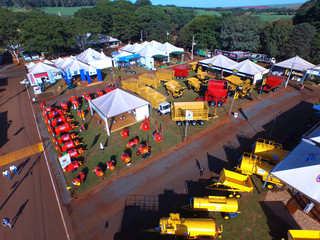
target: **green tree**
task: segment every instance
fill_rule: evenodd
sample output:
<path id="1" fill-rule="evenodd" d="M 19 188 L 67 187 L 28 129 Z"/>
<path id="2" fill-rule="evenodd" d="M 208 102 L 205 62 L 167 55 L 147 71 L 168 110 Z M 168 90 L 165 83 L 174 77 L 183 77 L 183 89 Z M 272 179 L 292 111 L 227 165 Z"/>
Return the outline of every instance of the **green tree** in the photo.
<path id="1" fill-rule="evenodd" d="M 287 57 L 293 57 L 297 55 L 298 55 L 303 58 L 310 59 L 311 47 L 312 41 L 314 37 L 315 37 L 317 32 L 315 27 L 308 23 L 302 23 L 294 26 L 293 31 L 287 44 L 285 48 L 285 50 L 287 53 Z"/>
<path id="2" fill-rule="evenodd" d="M 286 53 L 283 50 L 289 39 L 291 35 L 293 30 L 293 26 L 291 21 L 289 20 L 283 19 L 279 19 L 279 20 L 271 23 L 266 26 L 263 31 L 262 38 L 262 51 L 272 57 L 280 58 L 284 58 Z"/>
<path id="3" fill-rule="evenodd" d="M 0 46 L 6 48 L 8 51 L 14 58 L 18 59 L 18 54 L 17 52 L 19 44 L 19 22 L 14 13 L 11 11 L 4 8 L 0 8 Z"/>
<path id="4" fill-rule="evenodd" d="M 152 4 L 150 0 L 136 0 L 135 4 L 137 7 L 146 6 L 152 6 Z"/>
<path id="5" fill-rule="evenodd" d="M 230 17 L 224 18 L 221 24 L 220 39 L 220 43 L 223 49 L 230 50 L 254 51 L 259 47 L 260 41 L 260 35 L 265 24 L 260 19 L 256 17 L 246 16 L 241 16 L 239 17 Z"/>
<path id="6" fill-rule="evenodd" d="M 191 47 L 192 43 L 192 38 L 194 35 L 197 48 L 206 49 L 213 49 L 219 46 L 218 40 L 219 20 L 217 17 L 210 15 L 201 15 L 196 17 L 190 22 L 183 27 L 179 33 L 178 38 L 176 42 L 185 47 Z"/>
<path id="7" fill-rule="evenodd" d="M 319 29 L 320 28 L 319 24 L 320 18 L 320 1 L 318 0 L 312 0 L 306 2 L 298 9 L 296 14 L 293 19 L 293 22 L 295 25 L 301 23 L 306 22 L 310 23 Z"/>

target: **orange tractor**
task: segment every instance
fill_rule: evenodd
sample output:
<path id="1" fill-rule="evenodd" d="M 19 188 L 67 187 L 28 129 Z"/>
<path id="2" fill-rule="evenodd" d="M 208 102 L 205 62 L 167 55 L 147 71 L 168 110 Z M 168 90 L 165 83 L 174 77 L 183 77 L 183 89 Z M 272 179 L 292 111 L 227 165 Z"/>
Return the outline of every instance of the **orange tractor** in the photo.
<path id="1" fill-rule="evenodd" d="M 143 157 L 141 158 L 145 158 L 147 157 L 151 154 L 150 149 L 152 147 L 148 146 L 148 142 L 145 143 L 147 144 L 143 144 L 141 143 L 139 147 L 139 151 L 137 152 L 136 153 L 137 156 L 140 155 Z"/>
<path id="2" fill-rule="evenodd" d="M 146 116 L 140 127 L 140 129 L 142 129 L 144 131 L 150 131 L 149 117 L 148 119 Z"/>
<path id="3" fill-rule="evenodd" d="M 129 130 L 126 126 L 124 129 L 123 128 L 120 134 L 123 138 L 125 138 L 129 137 Z"/>
<path id="4" fill-rule="evenodd" d="M 101 167 L 97 166 L 98 167 L 95 167 L 93 171 L 94 171 L 96 175 L 100 178 L 104 176 L 104 172 L 102 171 Z"/>
<path id="5" fill-rule="evenodd" d="M 114 162 L 111 160 L 110 160 L 106 162 L 107 168 L 108 169 L 111 171 L 113 171 L 115 169 Z"/>
<path id="6" fill-rule="evenodd" d="M 82 167 L 82 162 L 80 161 L 74 160 L 76 161 L 73 161 L 64 168 L 63 171 L 64 173 L 71 172 L 73 173 L 74 172 L 79 168 L 80 168 L 81 165 Z"/>
<path id="7" fill-rule="evenodd" d="M 125 152 L 121 155 L 121 159 L 125 162 L 123 163 L 126 163 L 127 166 L 131 165 L 131 159 L 130 155 L 126 152 Z"/>
<path id="8" fill-rule="evenodd" d="M 58 136 L 53 138 L 53 142 L 59 145 L 60 145 L 65 142 L 70 141 L 76 138 L 77 136 L 73 133 L 69 134 L 71 133 L 68 133 L 61 136 Z"/>
<path id="9" fill-rule="evenodd" d="M 139 144 L 139 137 L 135 137 L 135 138 L 130 140 L 126 146 L 126 149 L 130 148 L 134 148 L 135 146 Z"/>
<path id="10" fill-rule="evenodd" d="M 85 178 L 85 174 L 82 172 L 80 172 L 73 180 L 72 184 L 76 187 L 78 187 L 84 182 Z"/>

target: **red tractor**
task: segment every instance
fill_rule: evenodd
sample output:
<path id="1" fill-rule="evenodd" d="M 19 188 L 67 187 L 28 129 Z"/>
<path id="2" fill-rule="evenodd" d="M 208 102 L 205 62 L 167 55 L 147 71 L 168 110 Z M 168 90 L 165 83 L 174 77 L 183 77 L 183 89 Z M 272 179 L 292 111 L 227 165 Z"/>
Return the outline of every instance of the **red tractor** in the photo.
<path id="1" fill-rule="evenodd" d="M 220 107 L 225 103 L 227 102 L 228 90 L 228 81 L 222 80 L 209 80 L 208 87 L 204 98 L 199 98 L 195 100 L 200 101 L 208 101 L 211 106 L 215 106 Z"/>
<path id="2" fill-rule="evenodd" d="M 97 166 L 98 167 L 95 167 L 93 171 L 94 171 L 96 175 L 100 178 L 104 176 L 104 172 L 102 171 L 101 167 Z"/>
<path id="3" fill-rule="evenodd" d="M 48 131 L 54 133 L 55 135 L 59 135 L 61 133 L 66 133 L 74 129 L 75 128 L 76 128 L 73 123 L 66 123 L 61 125 L 60 125 L 54 128 L 53 129 L 50 125 L 50 127 L 48 127 Z"/>
<path id="4" fill-rule="evenodd" d="M 66 142 L 63 143 L 59 146 L 57 146 L 57 150 L 58 150 L 60 146 L 60 150 L 62 152 L 66 152 L 66 151 L 71 149 L 74 148 L 75 148 L 80 144 L 78 140 L 74 140 Z"/>
<path id="5" fill-rule="evenodd" d="M 75 158 L 81 155 L 85 150 L 84 150 L 81 148 L 74 148 L 72 149 L 71 149 L 65 152 L 64 153 L 59 155 L 59 157 L 62 157 L 64 155 L 69 154 L 71 158 Z"/>
<path id="6" fill-rule="evenodd" d="M 73 120 L 69 117 L 63 116 L 60 117 L 51 119 L 52 120 L 45 119 L 45 120 L 47 124 L 51 124 L 52 127 L 56 127 L 57 125 L 67 123 L 72 121 Z"/>
<path id="7" fill-rule="evenodd" d="M 101 90 L 97 90 L 97 94 L 99 98 L 100 97 L 104 95 L 104 92 Z"/>
<path id="8" fill-rule="evenodd" d="M 86 92 L 88 93 L 83 93 L 82 96 L 86 101 L 86 102 L 90 102 L 88 101 L 92 100 L 92 98 L 90 94 L 90 92 Z"/>
<path id="9" fill-rule="evenodd" d="M 189 66 L 187 65 L 178 65 L 173 68 L 174 74 L 174 76 L 178 79 L 183 79 L 188 77 Z"/>
<path id="10" fill-rule="evenodd" d="M 115 87 L 114 84 L 109 84 L 109 86 L 105 88 L 105 92 L 108 93 L 113 91 L 114 89 L 115 91 Z"/>
<path id="11" fill-rule="evenodd" d="M 50 121 L 51 119 L 60 117 L 66 115 L 66 111 L 59 109 L 56 111 L 47 112 L 47 116 Z"/>
<path id="12" fill-rule="evenodd" d="M 78 96 L 72 96 L 74 97 L 70 97 L 69 99 L 71 102 L 74 109 L 79 109 L 80 105 L 79 101 L 78 100 Z"/>
<path id="13" fill-rule="evenodd" d="M 111 171 L 113 171 L 115 169 L 114 162 L 111 160 L 110 160 L 106 162 L 107 168 L 108 169 Z"/>
<path id="14" fill-rule="evenodd" d="M 76 187 L 78 187 L 84 182 L 85 178 L 85 174 L 82 172 L 80 172 L 73 181 L 72 184 Z"/>
<path id="15" fill-rule="evenodd" d="M 140 155 L 143 157 L 141 158 L 145 158 L 147 157 L 151 154 L 150 149 L 152 147 L 148 146 L 148 142 L 147 141 L 145 146 L 145 144 L 140 144 L 139 151 L 135 153 L 137 154 L 135 155 Z"/>
<path id="16" fill-rule="evenodd" d="M 74 160 L 76 161 L 73 161 L 64 168 L 63 171 L 64 173 L 71 172 L 73 173 L 74 172 L 79 168 L 80 168 L 81 165 L 82 167 L 82 162 L 80 161 Z"/>
<path id="17" fill-rule="evenodd" d="M 60 104 L 61 108 L 66 111 L 69 111 L 69 107 L 67 103 L 63 101 L 61 101 Z"/>
<path id="18" fill-rule="evenodd" d="M 268 76 L 266 80 L 264 85 L 261 88 L 260 86 L 260 90 L 263 89 L 261 90 L 267 93 L 270 93 L 270 91 L 274 91 L 275 92 L 279 90 L 279 86 L 280 86 L 283 80 L 284 79 L 274 76 Z"/>
<path id="19" fill-rule="evenodd" d="M 124 162 L 124 164 L 125 162 L 127 166 L 131 165 L 131 160 L 130 155 L 126 152 L 124 152 L 122 156 L 121 154 L 121 158 Z"/>
<path id="20" fill-rule="evenodd" d="M 125 128 L 123 128 L 120 134 L 123 138 L 125 138 L 129 137 L 129 130 L 126 126 Z"/>
<path id="21" fill-rule="evenodd" d="M 61 136 L 58 136 L 53 138 L 53 142 L 59 145 L 60 145 L 64 142 L 70 141 L 76 138 L 77 136 L 73 133 L 70 134 L 68 133 Z"/>
<path id="22" fill-rule="evenodd" d="M 135 138 L 130 140 L 126 146 L 126 149 L 130 148 L 134 148 L 135 146 L 139 144 L 139 139 L 140 138 L 136 137 Z"/>

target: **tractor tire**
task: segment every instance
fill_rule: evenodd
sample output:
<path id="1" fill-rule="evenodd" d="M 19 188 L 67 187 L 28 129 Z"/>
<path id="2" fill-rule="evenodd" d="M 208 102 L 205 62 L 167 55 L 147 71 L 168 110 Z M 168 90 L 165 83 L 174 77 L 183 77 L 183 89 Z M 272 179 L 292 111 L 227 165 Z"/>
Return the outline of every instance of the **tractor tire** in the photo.
<path id="1" fill-rule="evenodd" d="M 189 122 L 188 120 L 183 123 L 187 126 L 191 125 L 190 124 L 190 120 Z"/>
<path id="2" fill-rule="evenodd" d="M 200 120 L 198 121 L 199 125 L 204 125 L 204 121 L 202 120 Z"/>
<path id="3" fill-rule="evenodd" d="M 162 80 L 159 82 L 162 84 L 166 83 Z"/>
<path id="4" fill-rule="evenodd" d="M 210 101 L 210 106 L 215 106 L 215 104 L 216 106 L 215 101 Z"/>
<path id="5" fill-rule="evenodd" d="M 161 116 L 163 114 L 159 111 L 158 110 L 158 115 Z"/>
<path id="6" fill-rule="evenodd" d="M 227 213 L 225 213 L 223 217 L 225 220 L 229 220 L 230 218 L 229 214 Z"/>
<path id="7" fill-rule="evenodd" d="M 243 100 L 245 99 L 245 96 L 241 96 L 240 99 Z"/>
<path id="8" fill-rule="evenodd" d="M 275 184 L 269 183 L 268 182 L 267 187 L 269 190 L 273 190 L 275 186 L 273 185 Z"/>
<path id="9" fill-rule="evenodd" d="M 182 121 L 178 121 L 175 123 L 179 126 L 182 126 L 183 122 L 182 124 Z"/>
<path id="10" fill-rule="evenodd" d="M 197 125 L 197 121 L 193 120 L 191 122 L 192 126 L 196 126 Z"/>
<path id="11" fill-rule="evenodd" d="M 183 76 L 179 78 L 182 80 L 185 78 Z"/>
<path id="12" fill-rule="evenodd" d="M 233 193 L 229 193 L 228 196 L 228 198 L 234 198 L 235 195 Z"/>
<path id="13" fill-rule="evenodd" d="M 234 92 L 230 91 L 228 91 L 228 96 L 233 97 L 234 96 Z"/>
<path id="14" fill-rule="evenodd" d="M 266 93 L 269 94 L 270 92 L 270 90 L 267 90 Z"/>
<path id="15" fill-rule="evenodd" d="M 239 199 L 240 197 L 241 199 L 241 194 L 237 193 L 236 192 L 235 197 Z"/>
<path id="16" fill-rule="evenodd" d="M 222 107 L 223 103 L 224 102 L 218 101 L 217 103 L 217 107 Z"/>
<path id="17" fill-rule="evenodd" d="M 279 90 L 279 89 L 280 88 L 276 87 L 272 90 L 275 92 Z"/>

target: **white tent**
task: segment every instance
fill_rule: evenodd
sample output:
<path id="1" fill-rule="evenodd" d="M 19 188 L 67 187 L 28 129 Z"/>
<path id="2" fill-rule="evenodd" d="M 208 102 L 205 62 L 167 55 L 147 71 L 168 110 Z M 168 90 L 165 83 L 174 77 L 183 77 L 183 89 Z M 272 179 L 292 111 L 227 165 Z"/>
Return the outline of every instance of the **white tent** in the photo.
<path id="1" fill-rule="evenodd" d="M 163 54 L 163 52 L 155 48 L 150 45 L 145 46 L 143 49 L 139 50 L 141 51 L 136 52 L 136 54 L 140 54 L 141 57 L 151 57 L 158 54 Z"/>
<path id="2" fill-rule="evenodd" d="M 29 69 L 29 73 L 32 74 L 36 74 L 48 72 L 53 71 L 57 71 L 58 69 L 58 68 L 52 65 L 47 64 L 42 62 L 41 62 L 39 63 L 38 63 L 34 66 Z"/>
<path id="3" fill-rule="evenodd" d="M 28 70 L 35 66 L 36 64 L 33 62 L 27 64 L 24 66 L 26 66 Z"/>
<path id="4" fill-rule="evenodd" d="M 179 48 L 173 45 L 168 42 L 164 43 L 160 48 L 157 49 L 163 52 L 164 53 L 166 54 L 164 55 L 169 55 L 171 53 L 175 51 L 185 51 L 181 48 Z"/>
<path id="5" fill-rule="evenodd" d="M 127 52 L 123 51 L 119 54 L 115 55 L 112 57 L 113 65 L 116 67 L 118 67 L 118 60 L 119 58 L 131 55 L 132 55 L 134 54 Z"/>
<path id="6" fill-rule="evenodd" d="M 281 62 L 274 64 L 274 66 L 280 67 L 288 69 L 290 69 L 298 71 L 304 71 L 310 68 L 312 68 L 316 66 L 307 61 L 303 59 L 298 56 L 295 57 L 291 58 Z"/>
<path id="7" fill-rule="evenodd" d="M 85 72 L 89 72 L 90 75 L 94 75 L 97 74 L 96 69 L 88 64 L 82 62 L 76 59 L 75 58 L 72 62 L 62 68 L 66 73 L 70 68 L 70 72 L 72 76 L 76 75 L 80 75 L 80 71 L 82 68 Z"/>
<path id="8" fill-rule="evenodd" d="M 119 48 L 119 52 L 127 51 L 125 50 L 133 45 L 132 44 L 128 44 L 123 47 Z"/>
<path id="9" fill-rule="evenodd" d="M 146 46 L 150 46 L 154 48 L 159 50 L 159 49 L 164 45 L 154 40 L 153 40 Z"/>
<path id="10" fill-rule="evenodd" d="M 62 61 L 63 63 L 63 58 L 59 57 L 58 59 L 53 60 L 54 63 L 57 67 L 57 64 L 61 63 Z"/>
<path id="11" fill-rule="evenodd" d="M 93 100 L 89 102 L 90 107 L 91 111 L 91 115 L 93 115 L 93 110 L 95 110 L 105 122 L 108 135 L 110 135 L 110 131 L 108 123 L 108 119 L 127 112 L 134 110 L 135 114 L 135 120 L 138 121 L 142 120 L 146 117 L 149 117 L 149 102 L 146 101 L 127 92 L 120 89 L 117 89 Z"/>
<path id="12" fill-rule="evenodd" d="M 271 172 L 271 174 L 298 191 L 302 193 L 319 204 L 320 204 L 320 147 L 316 145 L 309 141 L 304 140 L 280 162 L 275 166 Z"/>
<path id="13" fill-rule="evenodd" d="M 124 51 L 132 53 L 136 53 L 142 49 L 144 47 L 140 45 L 141 44 L 136 43 L 131 46 L 125 49 Z"/>
<path id="14" fill-rule="evenodd" d="M 241 74 L 254 76 L 253 77 L 253 84 L 255 84 L 258 80 L 262 80 L 263 75 L 267 73 L 268 73 L 269 70 L 258 65 L 249 60 L 246 60 L 239 63 L 237 63 L 234 65 L 228 67 L 227 69 L 229 69 L 232 73 L 237 72 L 236 75 L 240 75 L 241 77 Z"/>
<path id="15" fill-rule="evenodd" d="M 224 68 L 229 68 L 229 67 L 234 65 L 238 63 L 230 59 L 225 56 L 220 54 L 212 58 L 199 61 L 199 64 L 203 64 L 209 66 L 207 67 L 215 68 L 219 70 L 223 69 Z"/>
<path id="16" fill-rule="evenodd" d="M 89 48 L 82 53 L 78 55 L 77 54 L 77 59 L 83 62 L 92 66 L 97 69 L 102 69 L 112 67 L 112 60 L 111 58 L 106 56 L 103 52 L 100 53 L 90 48 Z"/>
<path id="17" fill-rule="evenodd" d="M 143 46 L 141 47 L 144 47 L 150 43 L 151 42 L 145 41 L 139 45 Z"/>
<path id="18" fill-rule="evenodd" d="M 59 68 L 63 69 L 64 67 L 68 65 L 75 60 L 75 57 L 73 56 L 71 56 L 67 58 L 63 58 L 61 62 L 61 60 L 57 62 L 55 62 L 55 65 Z"/>
<path id="19" fill-rule="evenodd" d="M 306 133 L 303 137 L 305 139 L 320 145 L 320 123 L 317 124 Z M 315 105 L 314 104 L 313 109 L 317 109 L 319 105 Z"/>

